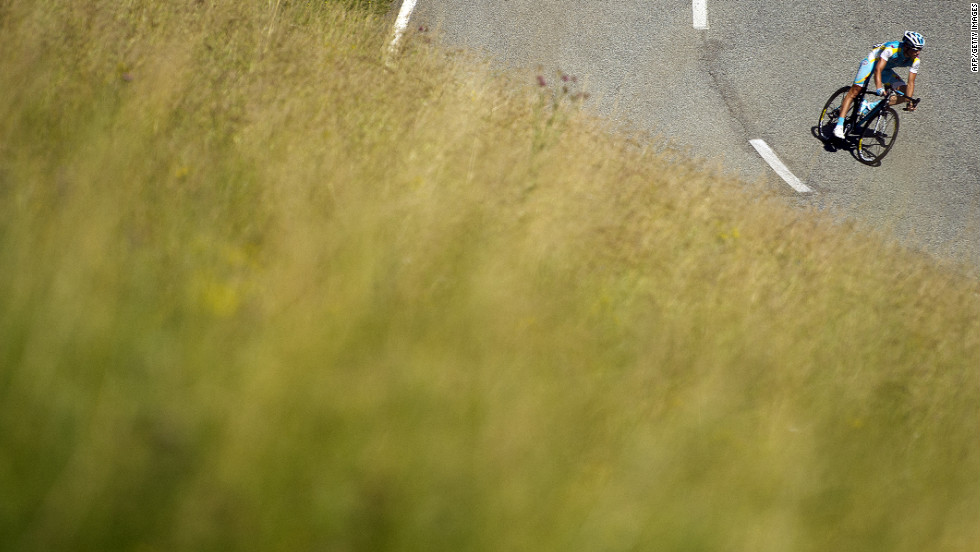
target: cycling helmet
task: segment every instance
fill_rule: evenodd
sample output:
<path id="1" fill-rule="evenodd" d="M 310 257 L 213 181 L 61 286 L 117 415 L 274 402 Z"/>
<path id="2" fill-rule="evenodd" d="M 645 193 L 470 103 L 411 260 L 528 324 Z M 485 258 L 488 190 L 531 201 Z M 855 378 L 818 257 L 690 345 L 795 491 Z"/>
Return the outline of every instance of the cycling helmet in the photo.
<path id="1" fill-rule="evenodd" d="M 920 33 L 912 31 L 905 31 L 903 38 L 903 44 L 908 47 L 916 50 L 920 50 L 924 47 L 925 39 Z"/>

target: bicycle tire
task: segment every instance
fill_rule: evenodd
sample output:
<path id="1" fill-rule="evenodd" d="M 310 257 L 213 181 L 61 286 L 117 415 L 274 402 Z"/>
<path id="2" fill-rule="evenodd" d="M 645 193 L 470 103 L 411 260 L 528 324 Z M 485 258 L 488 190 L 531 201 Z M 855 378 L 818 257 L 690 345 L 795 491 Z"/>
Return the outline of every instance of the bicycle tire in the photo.
<path id="1" fill-rule="evenodd" d="M 870 165 L 877 165 L 887 154 L 895 143 L 899 130 L 899 122 L 898 113 L 890 107 L 884 107 L 864 124 L 860 131 L 857 147 L 857 159 L 863 163 Z"/>
<path id="2" fill-rule="evenodd" d="M 834 126 L 840 114 L 840 108 L 845 95 L 851 86 L 844 86 L 833 93 L 825 104 L 818 120 L 818 132 L 821 138 L 825 140 L 830 140 L 835 138 L 833 134 Z M 853 102 L 852 107 L 857 104 L 859 102 Z"/>

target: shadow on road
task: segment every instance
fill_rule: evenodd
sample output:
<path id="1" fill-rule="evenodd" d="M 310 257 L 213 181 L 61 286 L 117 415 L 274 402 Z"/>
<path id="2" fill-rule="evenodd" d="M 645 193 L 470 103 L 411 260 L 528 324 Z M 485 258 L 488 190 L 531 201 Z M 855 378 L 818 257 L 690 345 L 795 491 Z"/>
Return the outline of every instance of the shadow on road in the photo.
<path id="1" fill-rule="evenodd" d="M 853 158 L 863 164 L 874 167 L 882 166 L 880 160 L 870 163 L 862 160 L 858 155 L 857 148 L 857 144 L 853 136 L 846 139 L 839 139 L 835 137 L 825 138 L 821 132 L 819 127 L 815 125 L 811 129 L 812 135 L 818 140 L 822 142 L 825 151 L 832 153 L 843 150 L 849 152 Z"/>

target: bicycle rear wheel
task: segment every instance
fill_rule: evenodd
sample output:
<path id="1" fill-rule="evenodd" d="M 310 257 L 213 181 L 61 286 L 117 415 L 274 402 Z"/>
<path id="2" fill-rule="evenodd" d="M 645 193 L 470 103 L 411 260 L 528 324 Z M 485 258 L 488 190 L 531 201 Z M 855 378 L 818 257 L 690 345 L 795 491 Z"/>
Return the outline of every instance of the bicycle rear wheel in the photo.
<path id="1" fill-rule="evenodd" d="M 871 165 L 879 163 L 884 156 L 890 151 L 897 137 L 899 129 L 898 113 L 890 107 L 885 107 L 873 117 L 869 119 L 861 129 L 859 135 L 857 151 L 857 158 L 863 163 Z"/>
<path id="2" fill-rule="evenodd" d="M 839 89 L 833 93 L 826 103 L 820 115 L 817 126 L 820 137 L 825 140 L 829 140 L 834 138 L 833 132 L 837 119 L 840 115 L 840 110 L 843 99 L 850 87 L 846 86 Z"/>

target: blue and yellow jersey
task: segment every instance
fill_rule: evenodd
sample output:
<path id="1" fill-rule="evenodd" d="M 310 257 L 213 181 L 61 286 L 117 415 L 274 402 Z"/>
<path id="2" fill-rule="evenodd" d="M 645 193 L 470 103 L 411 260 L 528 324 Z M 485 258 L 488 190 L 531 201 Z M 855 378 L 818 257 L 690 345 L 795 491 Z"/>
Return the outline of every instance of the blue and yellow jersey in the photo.
<path id="1" fill-rule="evenodd" d="M 880 59 L 886 60 L 886 65 L 882 73 L 882 83 L 897 86 L 903 86 L 904 82 L 893 70 L 900 67 L 909 67 L 909 74 L 918 74 L 920 59 L 918 54 L 914 59 L 910 59 L 904 55 L 901 41 L 894 41 L 875 45 L 869 54 L 862 60 L 854 81 L 854 85 L 863 85 L 871 74 Z"/>
<path id="2" fill-rule="evenodd" d="M 909 73 L 917 74 L 920 63 L 920 59 L 918 55 L 914 59 L 910 59 L 904 55 L 901 41 L 893 41 L 876 45 L 867 57 L 868 61 L 874 63 L 881 59 L 887 60 L 885 70 L 901 67 L 909 67 Z"/>

